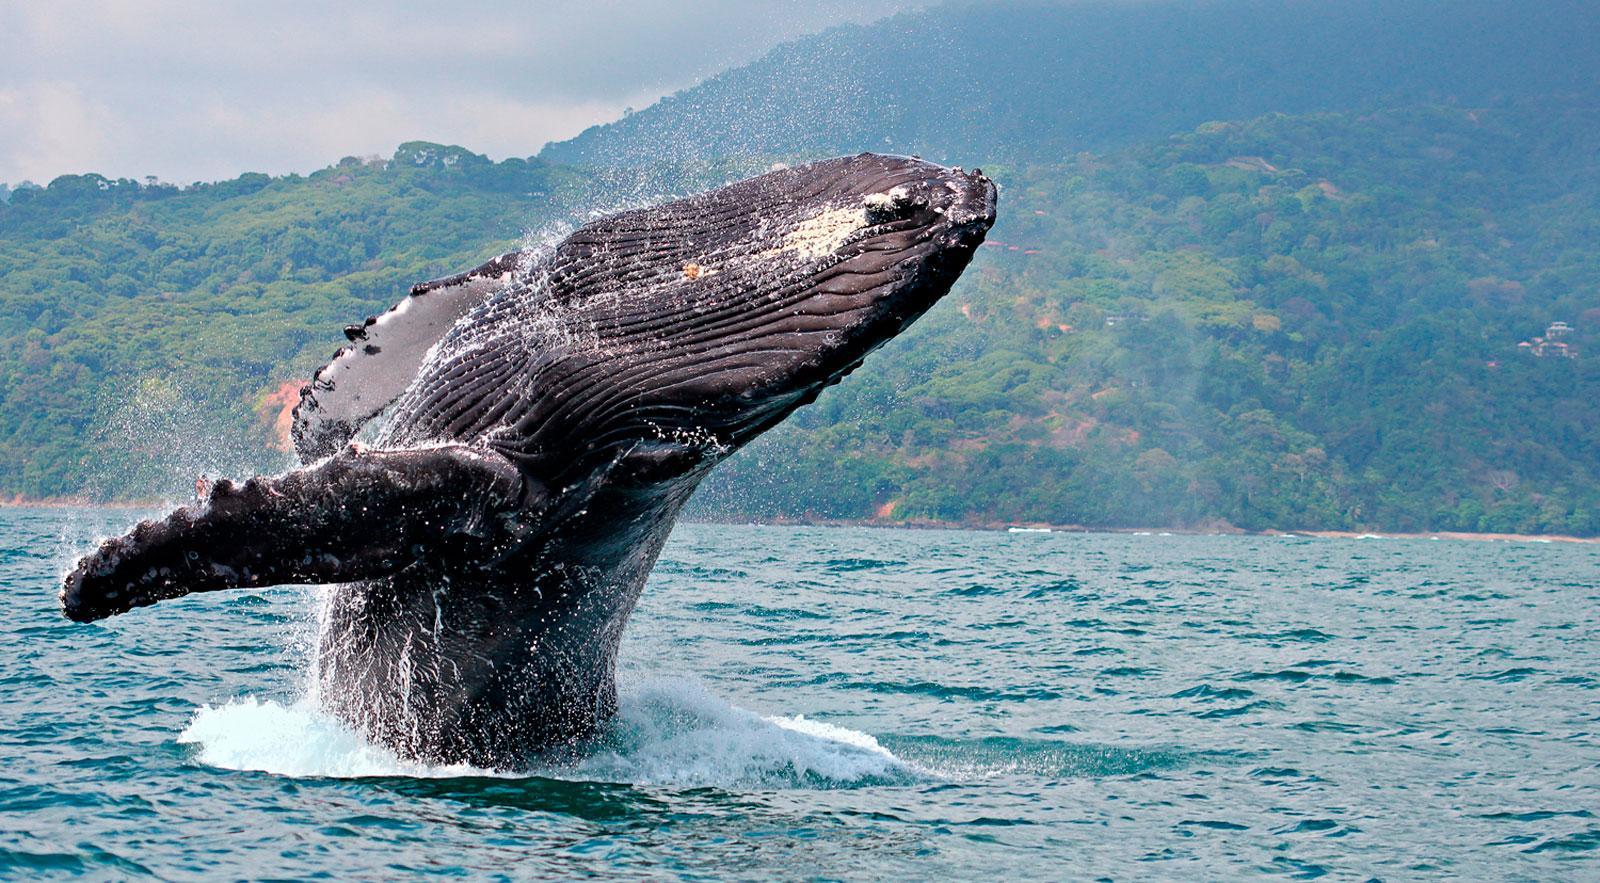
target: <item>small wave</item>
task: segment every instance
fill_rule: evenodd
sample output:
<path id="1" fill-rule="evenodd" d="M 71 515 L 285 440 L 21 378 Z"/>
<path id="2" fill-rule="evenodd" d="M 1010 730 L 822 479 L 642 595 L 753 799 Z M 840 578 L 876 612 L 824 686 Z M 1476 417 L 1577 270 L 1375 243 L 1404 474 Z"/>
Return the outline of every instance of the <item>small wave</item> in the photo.
<path id="1" fill-rule="evenodd" d="M 1525 853 L 1566 852 L 1570 853 L 1600 850 L 1600 828 L 1592 828 L 1562 837 L 1553 837 L 1523 851 Z"/>
<path id="2" fill-rule="evenodd" d="M 1213 687 L 1205 682 L 1196 686 L 1171 694 L 1169 698 L 1199 698 L 1209 700 L 1225 700 L 1244 699 L 1255 695 L 1253 691 L 1243 688 L 1235 688 L 1231 687 L 1221 688 Z"/>
<path id="3" fill-rule="evenodd" d="M 1249 825 L 1222 820 L 1200 819 L 1186 820 L 1178 823 L 1180 827 L 1202 827 L 1215 830 L 1232 831 L 1240 831 L 1249 830 Z"/>
<path id="4" fill-rule="evenodd" d="M 972 583 L 965 587 L 949 589 L 942 593 L 948 596 L 971 597 L 979 597 L 999 594 L 1003 594 L 1004 590 L 995 586 L 983 583 Z"/>
<path id="5" fill-rule="evenodd" d="M 822 566 L 830 572 L 853 572 L 857 571 L 886 569 L 905 564 L 897 560 L 884 560 L 860 557 L 832 558 L 823 562 Z"/>
<path id="6" fill-rule="evenodd" d="M 150 869 L 136 862 L 89 843 L 81 843 L 77 853 L 62 852 L 52 849 L 45 851 L 30 851 L 0 847 L 0 872 L 18 872 L 17 880 L 60 874 L 79 876 L 96 872 L 116 872 L 108 875 L 108 879 L 132 876 L 153 876 Z"/>
<path id="7" fill-rule="evenodd" d="M 767 717 L 720 700 L 695 684 L 662 681 L 637 687 L 620 696 L 618 714 L 583 758 L 567 763 L 538 765 L 518 775 L 461 765 L 434 765 L 405 760 L 386 748 L 374 745 L 306 700 L 288 704 L 248 697 L 200 709 L 177 740 L 197 747 L 197 761 L 224 769 L 264 772 L 293 777 L 357 778 L 378 777 L 443 778 L 468 777 L 537 777 L 654 786 L 749 788 L 845 788 L 926 781 L 932 775 L 899 759 L 870 735 L 800 715 Z"/>

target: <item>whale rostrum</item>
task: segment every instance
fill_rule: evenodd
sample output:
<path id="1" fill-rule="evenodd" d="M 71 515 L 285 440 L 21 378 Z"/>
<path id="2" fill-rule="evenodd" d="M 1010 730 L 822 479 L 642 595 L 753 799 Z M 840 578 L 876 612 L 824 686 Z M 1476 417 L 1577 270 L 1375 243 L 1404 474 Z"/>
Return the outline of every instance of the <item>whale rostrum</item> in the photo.
<path id="1" fill-rule="evenodd" d="M 508 254 L 466 273 L 419 285 L 388 313 L 346 329 L 347 343 L 303 391 L 292 429 L 303 466 L 280 475 L 214 483 L 205 498 L 106 541 L 65 577 L 60 599 L 67 617 L 87 622 L 195 592 L 286 584 L 333 584 L 320 618 L 316 691 L 326 709 L 407 758 L 505 768 L 587 737 L 616 709 L 615 662 L 624 626 L 679 511 L 712 466 L 836 383 L 950 290 L 995 220 L 996 188 L 986 176 L 911 158 L 864 154 L 782 169 L 685 199 L 612 215 L 582 226 L 553 248 Z M 370 446 L 351 441 L 363 425 L 381 414 Z"/>

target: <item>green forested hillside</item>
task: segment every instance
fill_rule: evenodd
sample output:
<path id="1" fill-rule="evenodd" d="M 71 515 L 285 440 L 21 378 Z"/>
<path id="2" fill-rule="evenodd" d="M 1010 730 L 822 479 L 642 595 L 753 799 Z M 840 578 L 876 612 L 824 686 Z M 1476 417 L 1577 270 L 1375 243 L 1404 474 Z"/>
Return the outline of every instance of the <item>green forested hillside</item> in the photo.
<path id="1" fill-rule="evenodd" d="M 714 478 L 702 501 L 720 510 L 758 516 L 772 511 L 850 517 L 876 511 L 896 517 L 1128 525 L 1421 529 L 1600 533 L 1600 425 L 1593 402 L 1600 385 L 1600 138 L 1591 104 L 1546 103 L 1494 108 L 1429 107 L 1219 123 L 1147 146 L 988 171 L 1001 181 L 1005 217 L 967 283 L 865 370 Z M 1534 357 L 1522 343 L 1558 320 L 1569 321 L 1578 358 Z"/>
<path id="2" fill-rule="evenodd" d="M 926 145 L 984 168 L 1002 184 L 1002 213 L 989 244 L 953 294 L 852 377 L 713 474 L 695 503 L 699 515 L 1020 521 L 1113 525 L 1600 532 L 1600 97 L 1595 55 L 1570 51 L 1595 25 L 1590 13 L 1551 27 L 1557 3 L 1508 21 L 1501 5 L 1463 2 L 1403 5 L 1374 52 L 1389 73 L 1328 84 L 1349 35 L 1374 30 L 1366 5 L 1284 3 L 1086 4 L 1087 19 L 1038 4 L 935 10 L 825 37 L 846 42 L 848 83 L 799 76 L 807 40 L 533 159 L 492 163 L 463 149 L 408 143 L 389 161 L 349 159 L 307 177 L 254 176 L 189 188 L 72 175 L 0 202 L 0 334 L 14 343 L 0 348 L 0 494 L 130 496 L 178 492 L 192 470 L 269 468 L 284 462 L 275 424 L 299 383 L 340 342 L 339 327 L 391 304 L 411 282 L 466 267 L 551 222 L 648 198 L 656 185 L 687 191 L 771 162 L 843 150 Z M 1239 53 L 1200 58 L 1184 47 L 1221 29 L 1255 36 Z M 1419 45 L 1432 8 L 1460 13 Z M 1553 322 L 1569 323 L 1560 346 L 1531 347 Z M 1135 29 L 1158 12 L 1182 27 Z M 1442 90 L 1439 77 L 1469 68 L 1478 73 Z M 1076 34 L 1052 55 L 1044 33 Z M 1202 73 L 1229 89 L 1193 92 Z M 1294 54 L 1311 28 L 1326 39 Z M 747 125 L 727 127 L 742 101 Z"/>
<path id="3" fill-rule="evenodd" d="M 253 175 L 186 189 L 89 175 L 63 177 L 40 190 L 18 190 L 0 209 L 0 336 L 12 343 L 0 350 L 0 495 L 143 494 L 171 478 L 164 465 L 184 436 L 203 429 L 216 458 L 197 455 L 188 462 L 240 468 L 277 461 L 264 451 L 274 403 L 263 401 L 288 382 L 296 386 L 338 346 L 340 327 L 391 304 L 414 282 L 450 272 L 514 246 L 524 231 L 555 215 L 581 179 L 537 161 L 490 162 L 463 149 L 418 143 L 403 145 L 391 161 L 350 159 L 306 177 Z"/>

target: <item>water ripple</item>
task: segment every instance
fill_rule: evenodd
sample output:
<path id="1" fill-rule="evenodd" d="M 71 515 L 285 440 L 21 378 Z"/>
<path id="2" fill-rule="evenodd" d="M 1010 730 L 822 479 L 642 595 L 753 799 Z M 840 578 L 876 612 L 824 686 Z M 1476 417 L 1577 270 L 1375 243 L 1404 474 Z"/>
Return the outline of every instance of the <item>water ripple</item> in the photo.
<path id="1" fill-rule="evenodd" d="M 1589 879 L 1599 863 L 1600 620 L 1600 549 L 1555 544 L 1514 549 L 1496 544 L 1221 537 L 990 533 L 682 525 L 667 547 L 623 642 L 621 715 L 580 757 L 509 773 L 410 764 L 359 739 L 300 698 L 310 623 L 305 593 L 284 589 L 195 596 L 87 627 L 69 625 L 54 609 L 55 581 L 73 553 L 132 518 L 128 512 L 0 510 L 0 622 L 10 650 L 1 663 L 0 878 L 391 878 L 427 874 L 473 877 L 1059 879 L 1381 878 Z"/>

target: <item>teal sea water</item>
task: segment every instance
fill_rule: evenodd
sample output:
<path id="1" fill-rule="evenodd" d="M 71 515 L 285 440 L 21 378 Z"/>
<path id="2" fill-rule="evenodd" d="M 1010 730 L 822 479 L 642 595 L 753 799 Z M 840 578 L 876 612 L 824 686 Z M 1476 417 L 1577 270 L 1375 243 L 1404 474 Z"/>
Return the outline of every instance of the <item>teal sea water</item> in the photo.
<path id="1" fill-rule="evenodd" d="M 1070 878 L 1597 879 L 1600 871 L 1600 547 L 1531 543 L 1056 534 L 680 525 L 664 554 L 625 641 L 621 715 L 586 759 L 518 775 L 407 764 L 341 730 L 301 697 L 314 598 L 299 588 L 193 597 L 87 627 L 62 620 L 54 599 L 57 577 L 93 537 L 126 526 L 128 512 L 0 510 L 0 757 L 0 877 L 389 879 L 401 875 L 538 877 L 1048 879 Z"/>

